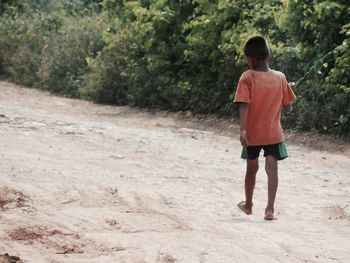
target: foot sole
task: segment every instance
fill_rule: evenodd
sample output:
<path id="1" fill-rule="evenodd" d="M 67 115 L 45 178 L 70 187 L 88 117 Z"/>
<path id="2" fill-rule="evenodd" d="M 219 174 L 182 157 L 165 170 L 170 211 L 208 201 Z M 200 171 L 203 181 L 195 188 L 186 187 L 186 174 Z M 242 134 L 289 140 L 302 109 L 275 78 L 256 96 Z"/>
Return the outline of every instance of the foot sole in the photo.
<path id="1" fill-rule="evenodd" d="M 248 215 L 251 215 L 252 214 L 252 210 L 251 208 L 247 208 L 246 203 L 247 202 L 243 201 L 238 204 L 237 205 L 239 209 L 243 212 Z"/>

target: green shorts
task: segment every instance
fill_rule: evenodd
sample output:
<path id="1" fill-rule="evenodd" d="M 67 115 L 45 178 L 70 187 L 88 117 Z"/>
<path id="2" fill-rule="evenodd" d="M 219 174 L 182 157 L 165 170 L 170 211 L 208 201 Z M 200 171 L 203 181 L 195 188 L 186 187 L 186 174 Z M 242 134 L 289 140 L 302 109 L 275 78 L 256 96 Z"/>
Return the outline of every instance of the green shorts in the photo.
<path id="1" fill-rule="evenodd" d="M 251 160 L 256 159 L 259 157 L 261 149 L 265 150 L 264 151 L 264 156 L 271 155 L 275 157 L 279 160 L 282 160 L 288 157 L 288 155 L 286 147 L 284 142 L 280 142 L 280 143 L 269 145 L 265 145 L 253 146 L 243 147 L 241 157 L 243 159 L 247 159 Z"/>

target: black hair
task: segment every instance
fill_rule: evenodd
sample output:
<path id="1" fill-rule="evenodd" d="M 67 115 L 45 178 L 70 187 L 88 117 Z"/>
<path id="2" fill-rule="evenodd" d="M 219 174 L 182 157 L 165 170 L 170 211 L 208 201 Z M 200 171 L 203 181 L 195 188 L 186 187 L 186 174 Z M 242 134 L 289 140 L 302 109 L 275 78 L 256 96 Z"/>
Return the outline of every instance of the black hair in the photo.
<path id="1" fill-rule="evenodd" d="M 249 40 L 245 43 L 244 50 L 244 54 L 249 57 L 253 58 L 259 61 L 262 61 L 267 59 L 270 55 L 270 50 L 265 38 L 264 38 L 260 36 L 255 36 L 248 39 Z"/>

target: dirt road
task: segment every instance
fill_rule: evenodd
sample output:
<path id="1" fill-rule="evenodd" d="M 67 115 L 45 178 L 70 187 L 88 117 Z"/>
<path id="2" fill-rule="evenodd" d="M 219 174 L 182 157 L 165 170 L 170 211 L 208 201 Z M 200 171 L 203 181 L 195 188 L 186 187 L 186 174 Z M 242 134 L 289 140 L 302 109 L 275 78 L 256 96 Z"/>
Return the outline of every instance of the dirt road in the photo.
<path id="1" fill-rule="evenodd" d="M 350 159 L 347 155 L 319 151 L 289 143 L 290 158 L 280 163 L 280 184 L 276 206 L 278 221 L 266 222 L 263 218 L 266 196 L 266 177 L 262 168 L 258 175 L 253 216 L 242 215 L 234 205 L 243 199 L 243 184 L 244 162 L 239 158 L 240 146 L 237 137 L 219 134 L 210 129 L 193 129 L 195 125 L 161 113 L 152 114 L 122 107 L 98 106 L 87 102 L 56 97 L 36 90 L 26 89 L 4 82 L 0 82 L 0 255 L 7 254 L 18 257 L 24 262 L 203 262 L 270 262 L 350 262 Z"/>

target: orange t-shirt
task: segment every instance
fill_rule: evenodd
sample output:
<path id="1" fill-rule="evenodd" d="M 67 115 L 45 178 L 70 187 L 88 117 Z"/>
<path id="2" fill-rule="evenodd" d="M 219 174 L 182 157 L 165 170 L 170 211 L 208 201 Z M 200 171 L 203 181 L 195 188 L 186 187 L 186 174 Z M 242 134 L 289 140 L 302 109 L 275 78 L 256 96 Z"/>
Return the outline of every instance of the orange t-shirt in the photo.
<path id="1" fill-rule="evenodd" d="M 247 70 L 242 75 L 239 81 L 234 100 L 237 103 L 241 102 L 249 104 L 248 116 L 246 129 L 248 144 L 248 146 L 267 145 L 279 143 L 284 140 L 280 121 L 281 117 L 281 106 L 290 104 L 295 99 L 295 95 L 288 83 L 285 76 L 282 72 L 271 70 L 264 72 L 251 70 Z"/>

